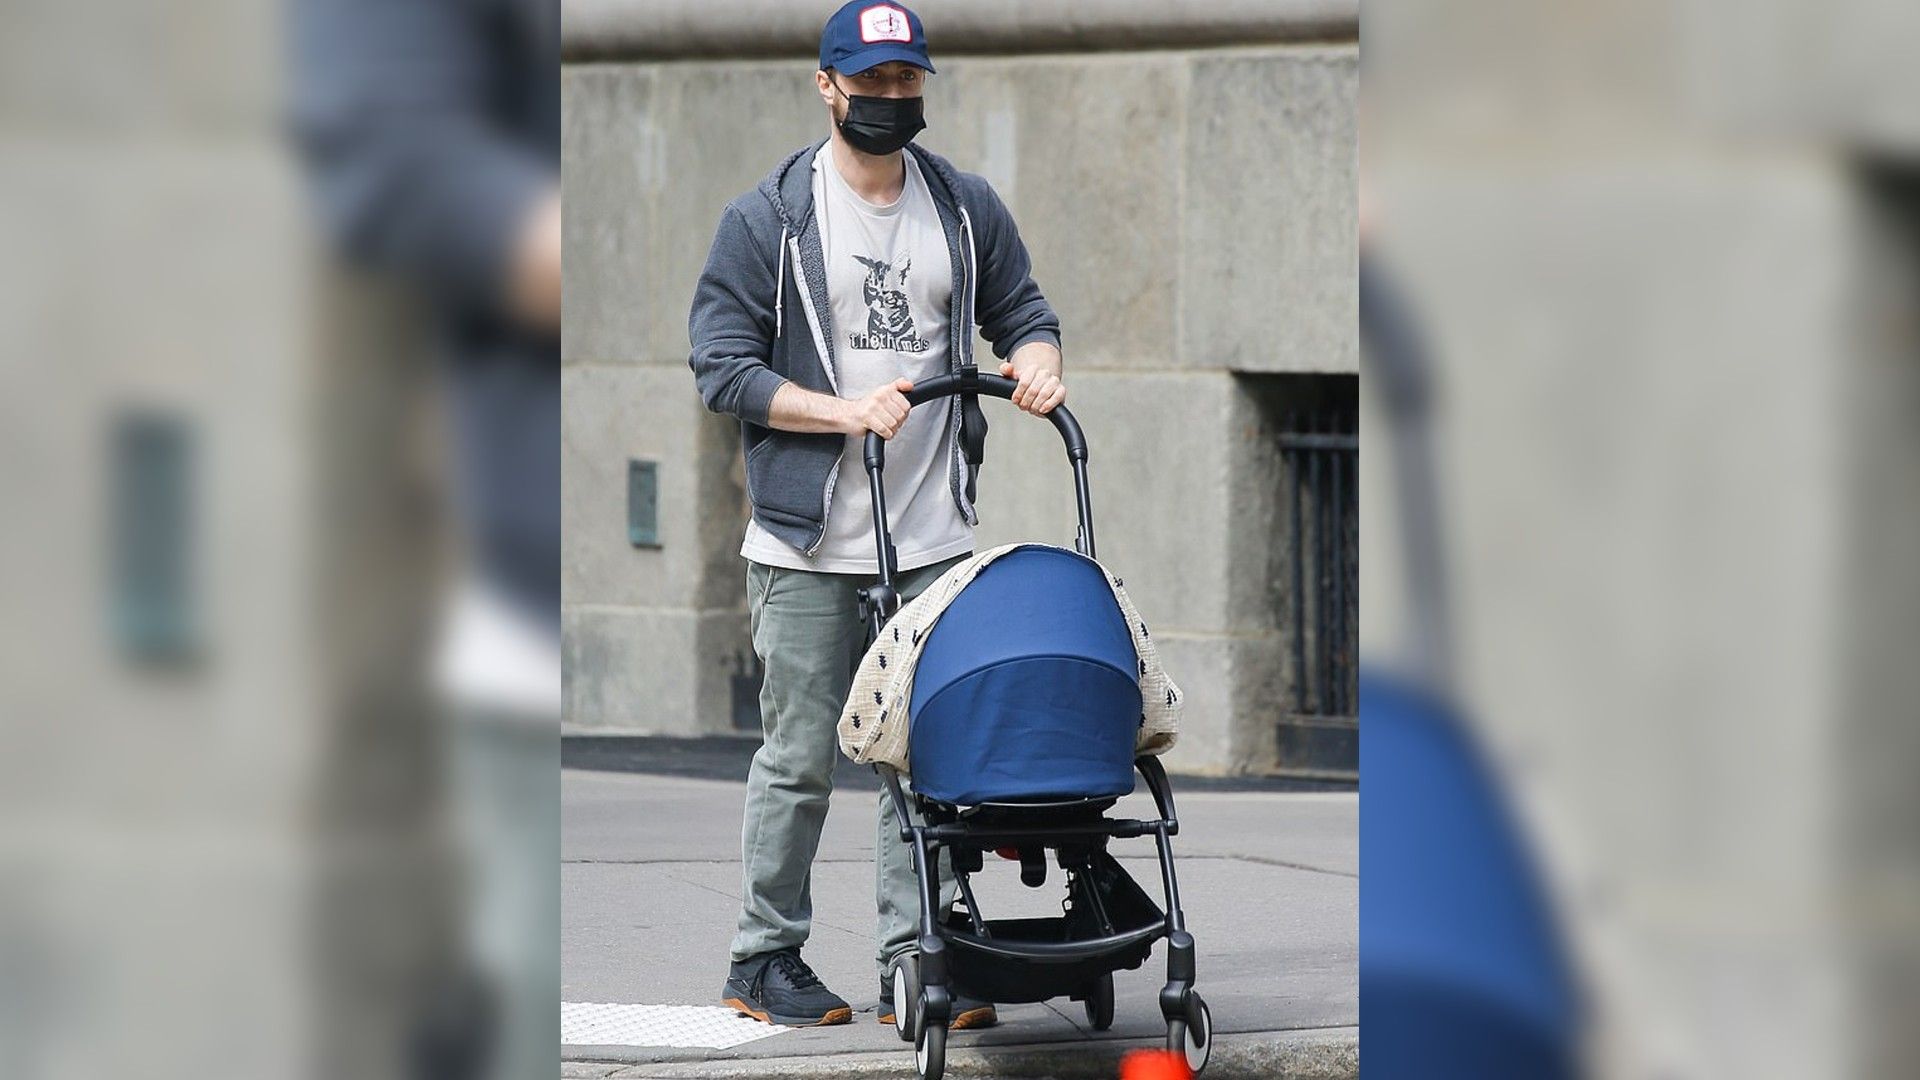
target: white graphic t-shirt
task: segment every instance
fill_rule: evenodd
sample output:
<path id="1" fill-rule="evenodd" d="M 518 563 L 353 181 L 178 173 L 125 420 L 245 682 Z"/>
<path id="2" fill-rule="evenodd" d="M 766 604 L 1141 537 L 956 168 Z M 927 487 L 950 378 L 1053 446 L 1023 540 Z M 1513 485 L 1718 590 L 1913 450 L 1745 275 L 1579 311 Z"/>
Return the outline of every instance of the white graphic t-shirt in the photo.
<path id="1" fill-rule="evenodd" d="M 854 400 L 903 376 L 917 383 L 948 371 L 949 313 L 953 285 L 949 251 L 931 194 L 912 154 L 906 154 L 906 181 L 901 196 L 891 205 L 877 206 L 857 196 L 833 165 L 831 147 L 823 147 L 814 159 L 813 196 L 820 225 L 831 310 L 835 379 L 840 397 Z M 889 521 L 899 570 L 909 570 L 973 550 L 973 533 L 954 501 L 949 480 L 948 404 L 936 402 L 914 408 L 886 448 L 884 475 Z M 750 522 L 740 554 L 767 565 L 836 573 L 878 573 L 869 483 L 862 458 L 865 434 L 847 436 L 828 510 L 825 536 L 812 559 Z"/>

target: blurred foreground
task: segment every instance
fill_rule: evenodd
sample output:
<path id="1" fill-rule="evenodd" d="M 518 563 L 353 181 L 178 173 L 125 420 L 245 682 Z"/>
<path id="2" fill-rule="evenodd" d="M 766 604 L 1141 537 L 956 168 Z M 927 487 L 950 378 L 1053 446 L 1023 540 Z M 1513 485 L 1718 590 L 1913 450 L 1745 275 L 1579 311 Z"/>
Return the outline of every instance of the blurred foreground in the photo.
<path id="1" fill-rule="evenodd" d="M 235 0 L 197 5 L 18 3 L 0 13 L 0 429 L 4 433 L 0 688 L 0 1077 L 478 1077 L 482 1062 L 553 1061 L 557 842 L 557 553 L 557 517 L 557 470 L 510 469 L 536 446 L 557 460 L 557 435 L 495 409 L 487 461 L 458 438 L 481 384 L 532 372 L 531 386 L 553 385 L 558 334 L 541 326 L 531 255 L 538 207 L 551 202 L 552 322 L 558 323 L 557 153 L 499 111 L 504 81 L 555 70 L 558 12 L 554 3 L 280 4 Z M 437 176 L 511 158 L 459 206 Z M 557 94 L 530 112 L 557 130 Z"/>
<path id="2" fill-rule="evenodd" d="M 1890 3 L 1583 3 L 1534 9 L 1475 1 L 1370 5 L 1365 20 L 1363 211 L 1370 257 L 1405 297 L 1434 366 L 1433 476 L 1442 527 L 1427 553 L 1450 601 L 1445 674 L 1527 835 L 1586 991 L 1585 1057 L 1594 1075 L 1634 1077 L 1913 1076 L 1920 1064 L 1920 847 L 1916 655 L 1920 641 L 1920 144 L 1915 7 Z M 1421 666 L 1433 631 L 1416 617 L 1384 416 L 1363 418 L 1364 644 L 1375 658 Z"/>

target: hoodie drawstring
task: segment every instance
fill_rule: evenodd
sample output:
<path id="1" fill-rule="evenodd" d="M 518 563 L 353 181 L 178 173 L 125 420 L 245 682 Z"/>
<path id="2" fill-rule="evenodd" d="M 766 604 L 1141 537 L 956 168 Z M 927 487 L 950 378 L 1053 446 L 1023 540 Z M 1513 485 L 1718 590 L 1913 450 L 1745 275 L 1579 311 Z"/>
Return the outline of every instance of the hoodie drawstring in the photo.
<path id="1" fill-rule="evenodd" d="M 777 261 L 778 265 L 778 274 L 776 290 L 776 339 L 780 336 L 783 325 L 784 271 L 788 255 L 787 248 L 787 227 L 783 224 Z"/>
<path id="2" fill-rule="evenodd" d="M 973 301 L 977 293 L 975 279 L 978 273 L 977 256 L 975 252 L 970 217 L 962 206 L 961 213 L 963 235 L 966 241 L 969 265 L 966 276 L 965 289 L 967 304 L 966 316 L 969 321 L 968 333 L 970 341 L 972 328 L 971 324 L 977 317 L 973 309 Z"/>

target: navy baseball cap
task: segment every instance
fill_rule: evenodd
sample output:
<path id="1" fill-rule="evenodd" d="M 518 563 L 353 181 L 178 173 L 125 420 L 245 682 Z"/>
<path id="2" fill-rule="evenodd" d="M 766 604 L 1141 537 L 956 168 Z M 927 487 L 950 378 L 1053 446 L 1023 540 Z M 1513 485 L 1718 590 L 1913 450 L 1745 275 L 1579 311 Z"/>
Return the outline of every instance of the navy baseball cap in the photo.
<path id="1" fill-rule="evenodd" d="M 831 68 L 849 75 L 857 74 L 887 61 L 904 61 L 933 73 L 920 17 L 902 5 L 872 0 L 852 0 L 830 16 L 822 32 L 820 51 L 820 68 Z"/>

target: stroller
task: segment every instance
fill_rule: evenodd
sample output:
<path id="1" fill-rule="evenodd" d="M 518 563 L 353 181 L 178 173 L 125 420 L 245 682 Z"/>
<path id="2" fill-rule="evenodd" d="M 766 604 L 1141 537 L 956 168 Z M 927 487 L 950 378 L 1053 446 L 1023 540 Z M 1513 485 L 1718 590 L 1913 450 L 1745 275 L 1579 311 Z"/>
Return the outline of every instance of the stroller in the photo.
<path id="1" fill-rule="evenodd" d="M 918 1076 L 938 1080 L 943 1072 L 954 981 L 996 1003 L 1032 1003 L 1063 997 L 1082 1002 L 1091 1028 L 1106 1031 L 1113 1022 L 1115 970 L 1140 968 L 1159 939 L 1168 941 L 1168 981 L 1159 996 L 1170 1051 L 1183 1052 L 1196 1075 L 1210 1055 L 1212 1028 L 1208 1006 L 1195 989 L 1194 941 L 1184 926 L 1170 844 L 1179 827 L 1167 774 L 1156 756 L 1133 756 L 1140 704 L 1132 639 L 1094 554 L 1084 435 L 1065 406 L 1047 414 L 1063 438 L 1075 472 L 1079 527 L 1074 551 L 1038 546 L 1008 553 L 990 564 L 954 599 L 930 632 L 917 669 L 910 714 L 913 799 L 926 824 L 913 826 L 899 774 L 887 764 L 876 765 L 913 855 L 922 909 L 917 951 L 904 954 L 891 973 L 897 1033 L 915 1046 Z M 969 882 L 989 850 L 1018 852 L 1022 884 L 1038 888 L 1046 881 L 1049 851 L 1066 876 L 1067 898 L 1061 918 L 985 919 Z M 887 524 L 883 476 L 885 441 L 869 432 L 864 446 L 879 556 L 878 583 L 860 591 L 860 615 L 869 622 L 869 647 L 902 603 L 892 584 L 897 566 Z M 1012 396 L 1016 381 L 968 368 L 923 382 L 906 395 L 911 407 L 957 395 Z M 1149 836 L 1156 840 L 1166 905 L 1165 913 L 1106 850 L 1109 839 Z M 1104 813 L 1133 789 L 1136 769 L 1154 798 L 1157 820 L 1110 819 Z M 944 847 L 964 906 L 939 919 L 933 870 Z"/>

